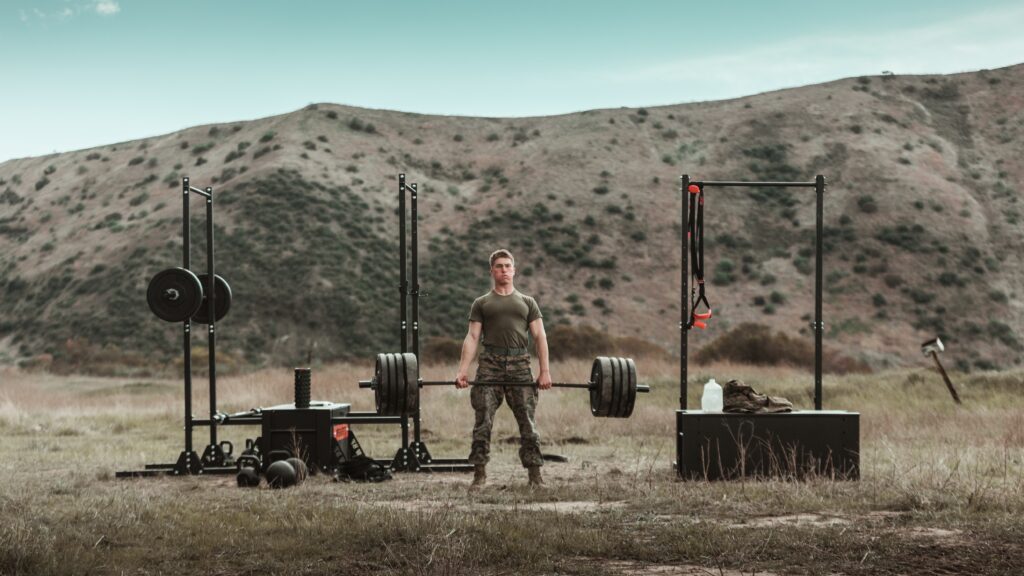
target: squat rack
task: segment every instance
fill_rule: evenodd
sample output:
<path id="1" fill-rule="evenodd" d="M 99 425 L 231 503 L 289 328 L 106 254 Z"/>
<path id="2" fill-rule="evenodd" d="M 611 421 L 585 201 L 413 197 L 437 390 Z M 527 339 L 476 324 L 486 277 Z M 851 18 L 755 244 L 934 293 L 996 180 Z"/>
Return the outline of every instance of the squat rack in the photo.
<path id="1" fill-rule="evenodd" d="M 814 320 L 811 324 L 815 334 L 814 397 L 815 410 L 822 411 L 822 339 L 824 326 L 822 318 L 823 220 L 823 206 L 825 186 L 825 179 L 823 175 L 816 175 L 815 180 L 808 182 L 732 181 L 691 181 L 689 174 L 683 174 L 681 178 L 682 208 L 682 225 L 686 226 L 689 219 L 689 204 L 687 197 L 691 185 L 696 185 L 702 192 L 704 187 L 773 187 L 814 188 L 816 199 L 815 258 L 815 311 Z M 685 231 L 682 235 L 682 277 L 680 333 L 680 410 L 687 410 L 688 333 L 691 328 L 690 323 L 691 310 L 688 303 L 689 281 L 689 259 L 690 239 Z"/>

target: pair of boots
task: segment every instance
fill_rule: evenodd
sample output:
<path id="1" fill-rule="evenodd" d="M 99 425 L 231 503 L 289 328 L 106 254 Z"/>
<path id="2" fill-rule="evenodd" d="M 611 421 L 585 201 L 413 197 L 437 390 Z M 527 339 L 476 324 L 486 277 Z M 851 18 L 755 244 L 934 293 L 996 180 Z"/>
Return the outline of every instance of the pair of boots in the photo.
<path id="1" fill-rule="evenodd" d="M 474 466 L 474 477 L 470 489 L 479 489 L 486 485 L 486 466 L 482 464 L 478 464 Z M 544 484 L 539 466 L 527 467 L 528 473 L 528 487 L 537 488 L 544 486 Z"/>

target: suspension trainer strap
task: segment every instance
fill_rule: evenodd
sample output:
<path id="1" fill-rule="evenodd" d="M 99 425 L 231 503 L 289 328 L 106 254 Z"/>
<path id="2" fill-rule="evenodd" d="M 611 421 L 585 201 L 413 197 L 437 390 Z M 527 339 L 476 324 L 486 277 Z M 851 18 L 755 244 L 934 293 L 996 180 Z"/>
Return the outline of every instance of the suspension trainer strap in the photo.
<path id="1" fill-rule="evenodd" d="M 712 315 L 711 308 L 705 294 L 704 251 L 704 193 L 703 186 L 691 185 L 688 190 L 690 194 L 689 203 L 689 217 L 687 234 L 690 246 L 692 267 L 691 276 L 692 280 L 691 299 L 691 317 L 687 324 L 686 329 L 694 327 L 706 328 L 705 320 L 710 319 Z M 702 304 L 708 310 L 703 313 L 696 313 L 697 307 Z"/>

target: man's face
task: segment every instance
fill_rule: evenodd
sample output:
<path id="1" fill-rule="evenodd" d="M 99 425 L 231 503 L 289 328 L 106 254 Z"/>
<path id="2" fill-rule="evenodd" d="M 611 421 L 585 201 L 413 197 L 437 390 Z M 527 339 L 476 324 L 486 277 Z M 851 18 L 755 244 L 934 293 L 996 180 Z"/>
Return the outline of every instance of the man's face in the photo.
<path id="1" fill-rule="evenodd" d="M 511 283 L 515 275 L 515 268 L 512 260 L 508 258 L 497 258 L 491 266 L 491 275 L 496 285 L 506 285 Z"/>

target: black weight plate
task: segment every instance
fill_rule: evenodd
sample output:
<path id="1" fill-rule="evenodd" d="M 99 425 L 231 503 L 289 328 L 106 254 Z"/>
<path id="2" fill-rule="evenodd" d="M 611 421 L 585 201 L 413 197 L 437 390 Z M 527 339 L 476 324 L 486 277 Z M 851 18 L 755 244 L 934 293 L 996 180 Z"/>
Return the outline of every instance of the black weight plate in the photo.
<path id="1" fill-rule="evenodd" d="M 592 366 L 591 380 L 592 384 L 591 393 L 591 404 L 592 414 L 597 417 L 606 417 L 610 408 L 612 396 L 612 370 L 609 358 L 605 357 L 597 357 Z"/>
<path id="2" fill-rule="evenodd" d="M 232 293 L 229 285 L 220 275 L 214 275 L 215 304 L 215 320 L 220 321 L 228 312 L 230 308 L 232 299 Z M 191 317 L 196 323 L 208 324 L 208 301 L 204 294 L 201 306 Z M 208 274 L 199 274 L 198 277 L 205 291 L 208 281 Z"/>
<path id="3" fill-rule="evenodd" d="M 407 412 L 407 403 L 404 359 L 401 354 L 395 353 L 389 354 L 394 370 L 394 384 L 393 388 L 394 394 L 393 399 L 394 415 L 405 415 Z"/>
<path id="4" fill-rule="evenodd" d="M 203 289 L 199 278 L 189 270 L 182 268 L 170 268 L 157 273 L 151 280 L 147 289 L 147 302 L 152 312 L 161 319 L 170 322 L 182 322 L 191 318 L 203 301 Z"/>
<path id="5" fill-rule="evenodd" d="M 385 354 L 377 354 L 375 364 L 374 380 L 375 384 L 374 388 L 376 409 L 379 414 L 384 414 L 382 410 L 385 406 L 385 399 L 386 395 L 385 388 L 388 384 L 385 368 Z"/>
<path id="6" fill-rule="evenodd" d="M 404 392 L 406 411 L 404 414 L 415 414 L 419 409 L 419 401 L 420 395 L 418 369 L 418 362 L 415 354 L 409 353 L 405 353 L 401 355 L 404 368 L 403 379 L 405 387 Z"/>
<path id="7" fill-rule="evenodd" d="M 399 379 L 399 369 L 397 355 L 393 353 L 387 353 L 385 357 L 389 385 L 387 391 L 386 409 L 389 416 L 398 416 L 402 415 L 401 404 L 402 399 L 401 395 L 402 391 Z"/>
<path id="8" fill-rule="evenodd" d="M 625 409 L 621 417 L 627 418 L 632 415 L 635 404 L 637 390 L 638 380 L 635 362 L 630 357 L 623 360 L 627 365 L 628 385 L 628 392 Z"/>
<path id="9" fill-rule="evenodd" d="M 624 368 L 622 365 L 621 358 L 613 357 L 609 359 L 612 367 L 612 400 L 608 415 L 610 417 L 619 417 L 622 409 L 622 400 L 625 394 L 624 385 Z"/>

